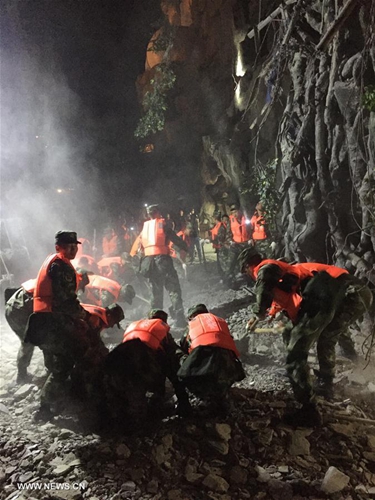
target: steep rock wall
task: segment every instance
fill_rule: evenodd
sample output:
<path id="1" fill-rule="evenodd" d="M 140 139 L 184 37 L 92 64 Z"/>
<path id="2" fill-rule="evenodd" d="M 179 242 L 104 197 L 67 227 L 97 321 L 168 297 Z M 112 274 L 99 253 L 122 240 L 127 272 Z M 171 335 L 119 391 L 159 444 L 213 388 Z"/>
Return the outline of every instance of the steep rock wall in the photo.
<path id="1" fill-rule="evenodd" d="M 288 0 L 280 6 L 278 2 L 219 1 L 193 0 L 183 8 L 189 5 L 189 22 L 182 26 L 180 14 L 166 16 L 167 23 L 173 17 L 174 35 L 156 65 L 171 65 L 176 73 L 176 85 L 170 93 L 166 124 L 163 132 L 153 138 L 162 147 L 166 143 L 177 147 L 184 143 L 186 155 L 192 143 L 202 180 L 202 199 L 205 213 L 211 214 L 216 209 L 226 210 L 229 201 L 239 200 L 249 215 L 258 198 L 264 196 L 259 179 L 267 181 L 270 165 L 276 165 L 276 182 L 272 187 L 278 198 L 279 210 L 275 212 L 275 227 L 282 245 L 282 253 L 293 259 L 306 260 L 316 259 L 344 264 L 373 281 L 375 215 L 374 144 L 374 111 L 371 107 L 371 85 L 374 81 L 374 5 L 372 1 L 336 0 L 305 2 L 298 0 Z M 156 66 L 147 69 L 138 81 L 141 97 L 153 77 Z M 182 3 L 172 2 L 178 13 Z"/>

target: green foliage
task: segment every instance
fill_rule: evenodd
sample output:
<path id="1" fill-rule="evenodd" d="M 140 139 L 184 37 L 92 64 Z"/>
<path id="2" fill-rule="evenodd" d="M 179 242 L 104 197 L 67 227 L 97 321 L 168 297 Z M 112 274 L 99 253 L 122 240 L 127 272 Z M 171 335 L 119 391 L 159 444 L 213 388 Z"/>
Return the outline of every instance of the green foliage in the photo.
<path id="1" fill-rule="evenodd" d="M 165 123 L 165 115 L 167 108 L 167 96 L 168 92 L 174 85 L 176 78 L 174 71 L 168 65 L 159 65 L 156 69 L 155 78 L 151 80 L 152 90 L 145 93 L 142 104 L 145 111 L 144 115 L 140 120 L 134 134 L 136 137 L 143 138 L 162 130 L 163 130 Z"/>
<path id="2" fill-rule="evenodd" d="M 363 96 L 362 97 L 362 101 L 364 106 L 367 110 L 375 112 L 375 85 L 370 85 L 366 87 L 365 87 Z"/>
<path id="3" fill-rule="evenodd" d="M 277 163 L 277 159 L 274 159 L 265 165 L 259 164 L 254 168 L 253 177 L 253 182 L 252 191 L 257 194 L 259 200 L 262 204 L 267 221 L 271 230 L 276 229 L 276 222 L 280 204 L 280 196 L 276 187 Z"/>

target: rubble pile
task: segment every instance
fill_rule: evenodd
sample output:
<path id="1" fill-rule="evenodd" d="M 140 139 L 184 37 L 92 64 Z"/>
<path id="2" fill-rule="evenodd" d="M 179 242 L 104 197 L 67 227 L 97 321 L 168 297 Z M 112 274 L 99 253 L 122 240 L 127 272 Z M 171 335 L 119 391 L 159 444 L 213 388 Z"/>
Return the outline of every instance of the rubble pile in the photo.
<path id="1" fill-rule="evenodd" d="M 230 407 L 226 413 L 218 413 L 193 399 L 193 415 L 183 420 L 167 409 L 166 414 L 148 421 L 142 426 L 99 432 L 77 418 L 85 412 L 83 408 L 67 408 L 50 422 L 39 425 L 32 420 L 38 407 L 40 388 L 44 379 L 43 360 L 40 352 L 35 353 L 30 370 L 33 375 L 32 383 L 20 386 L 15 384 L 17 341 L 3 320 L 1 330 L 0 405 L 0 499 L 112 500 L 128 499 L 151 500 L 226 500 L 239 499 L 274 500 L 331 498 L 335 500 L 363 499 L 375 497 L 375 387 L 372 361 L 368 366 L 362 357 L 357 366 L 338 356 L 335 400 L 329 403 L 319 399 L 323 422 L 322 427 L 313 429 L 293 428 L 282 423 L 284 413 L 297 407 L 283 369 L 284 352 L 280 337 L 274 334 L 260 335 L 251 340 L 244 364 L 247 378 L 232 388 Z M 207 291 L 213 284 L 208 280 L 201 290 L 190 294 L 185 307 L 198 302 L 205 302 L 209 308 L 225 311 L 232 332 L 237 339 L 249 314 L 249 306 L 240 307 L 247 291 L 226 291 L 218 286 Z M 315 359 L 312 351 L 310 361 L 313 369 Z M 359 331 L 356 343 L 363 341 Z"/>

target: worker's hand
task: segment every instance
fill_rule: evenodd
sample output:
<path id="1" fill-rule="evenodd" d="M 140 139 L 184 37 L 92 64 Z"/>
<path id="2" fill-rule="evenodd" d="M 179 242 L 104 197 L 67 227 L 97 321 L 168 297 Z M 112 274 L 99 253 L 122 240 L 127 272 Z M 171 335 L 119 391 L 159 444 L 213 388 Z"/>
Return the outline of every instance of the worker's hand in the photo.
<path id="1" fill-rule="evenodd" d="M 255 240 L 252 239 L 248 240 L 248 244 L 250 247 L 254 247 L 255 245 L 254 241 Z"/>
<path id="2" fill-rule="evenodd" d="M 252 316 L 248 321 L 246 327 L 247 334 L 248 333 L 253 333 L 258 322 L 259 322 L 259 318 L 256 316 Z"/>

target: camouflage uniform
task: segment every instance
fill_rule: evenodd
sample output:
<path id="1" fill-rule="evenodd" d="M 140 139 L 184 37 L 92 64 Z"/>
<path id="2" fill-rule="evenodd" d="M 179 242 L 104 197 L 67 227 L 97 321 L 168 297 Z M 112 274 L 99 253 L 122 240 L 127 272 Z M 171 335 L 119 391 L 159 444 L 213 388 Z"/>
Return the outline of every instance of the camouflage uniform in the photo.
<path id="1" fill-rule="evenodd" d="M 30 364 L 34 349 L 34 345 L 25 342 L 26 328 L 29 317 L 33 311 L 33 296 L 22 287 L 21 287 L 7 300 L 5 307 L 5 316 L 8 323 L 11 328 L 16 334 L 21 341 L 21 345 L 18 352 L 17 358 L 18 378 L 22 379 L 27 377 L 27 369 Z"/>
<path id="2" fill-rule="evenodd" d="M 140 265 L 140 272 L 144 277 L 148 278 L 151 286 L 151 307 L 157 309 L 163 309 L 163 300 L 164 288 L 168 291 L 172 306 L 171 316 L 176 318 L 180 322 L 186 324 L 184 314 L 181 289 L 177 273 L 174 267 L 171 255 L 156 255 L 154 256 L 146 256 L 142 258 Z M 174 233 L 170 228 L 166 227 L 165 230 L 167 241 L 171 241 L 177 246 L 186 251 L 188 250 L 185 242 Z"/>
<path id="3" fill-rule="evenodd" d="M 56 259 L 47 272 L 52 281 L 52 313 L 35 313 L 30 317 L 26 340 L 40 347 L 44 355 L 46 368 L 50 371 L 41 392 L 41 407 L 47 408 L 63 395 L 66 386 L 66 382 L 72 371 L 76 361 L 82 358 L 84 351 L 88 346 L 84 334 L 87 329 L 87 324 L 83 321 L 88 317 L 88 313 L 81 307 L 76 294 L 76 275 L 75 270 L 61 259 Z"/>
<path id="4" fill-rule="evenodd" d="M 272 251 L 270 247 L 271 242 L 269 238 L 262 240 L 256 240 L 254 241 L 256 249 L 261 256 L 266 259 L 272 258 Z"/>
<path id="5" fill-rule="evenodd" d="M 219 271 L 221 275 L 228 277 L 230 272 L 230 246 L 232 239 L 232 234 L 230 230 L 229 220 L 226 227 L 223 223 L 219 228 L 217 236 L 217 243 L 221 246 L 217 250 L 217 258 Z"/>
<path id="6" fill-rule="evenodd" d="M 310 348 L 317 342 L 317 353 L 319 364 L 319 379 L 329 387 L 333 383 L 335 364 L 335 346 L 341 334 L 347 330 L 350 325 L 362 316 L 372 303 L 372 295 L 370 289 L 354 276 L 347 274 L 334 278 L 325 272 L 320 272 L 310 279 L 302 293 L 303 300 L 294 326 L 290 323 L 283 333 L 283 338 L 287 349 L 286 368 L 296 399 L 304 404 L 314 401 L 314 392 L 310 377 L 310 370 L 307 360 Z M 258 299 L 254 309 L 255 314 L 263 312 L 265 305 L 269 302 L 271 286 L 263 281 L 262 286 L 256 290 Z M 258 275 L 258 281 L 261 277 L 262 267 Z"/>

